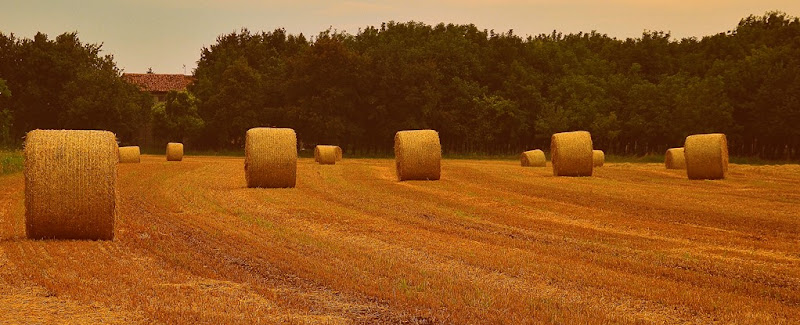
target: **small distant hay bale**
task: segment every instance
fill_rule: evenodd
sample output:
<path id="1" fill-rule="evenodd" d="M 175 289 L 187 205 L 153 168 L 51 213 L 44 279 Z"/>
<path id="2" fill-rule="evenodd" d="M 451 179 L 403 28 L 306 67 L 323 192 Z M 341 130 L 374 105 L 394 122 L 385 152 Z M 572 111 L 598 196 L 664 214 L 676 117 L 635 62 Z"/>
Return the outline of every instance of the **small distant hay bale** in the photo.
<path id="1" fill-rule="evenodd" d="M 184 147 L 182 143 L 168 143 L 166 149 L 166 155 L 167 161 L 182 161 L 182 160 L 184 153 Z"/>
<path id="2" fill-rule="evenodd" d="M 686 138 L 684 146 L 684 155 L 688 179 L 724 179 L 727 173 L 729 156 L 728 155 L 727 140 L 725 134 L 707 134 L 691 135 Z"/>
<path id="3" fill-rule="evenodd" d="M 336 151 L 337 146 L 325 145 L 316 145 L 314 152 L 315 161 L 321 164 L 331 164 L 329 165 L 335 164 L 337 156 L 337 149 Z"/>
<path id="4" fill-rule="evenodd" d="M 605 156 L 603 151 L 601 150 L 594 150 L 592 151 L 593 155 L 593 167 L 602 167 L 604 164 Z"/>
<path id="5" fill-rule="evenodd" d="M 537 149 L 523 152 L 520 156 L 520 162 L 522 167 L 546 167 L 546 158 L 544 152 L 541 150 Z"/>
<path id="6" fill-rule="evenodd" d="M 106 131 L 66 130 L 32 130 L 26 136 L 24 153 L 25 203 L 25 223 L 27 237 L 31 239 L 73 239 L 112 240 L 114 236 L 114 228 L 117 209 L 117 172 L 118 148 L 114 134 Z"/>
<path id="7" fill-rule="evenodd" d="M 439 180 L 441 171 L 441 147 L 438 132 L 433 130 L 409 130 L 396 132 L 394 146 L 396 167 L 396 171 L 399 181 L 410 180 Z"/>
<path id="8" fill-rule="evenodd" d="M 245 173 L 248 188 L 288 188 L 295 187 L 296 181 L 297 159 L 297 143 L 295 131 L 289 128 L 253 128 L 246 131 L 245 150 Z"/>
<path id="9" fill-rule="evenodd" d="M 140 163 L 140 148 L 137 146 L 128 146 L 124 147 L 119 147 L 119 163 Z"/>
<path id="10" fill-rule="evenodd" d="M 337 146 L 335 147 L 336 153 L 336 161 L 341 161 L 342 159 L 342 151 L 341 147 Z"/>
<path id="11" fill-rule="evenodd" d="M 593 156 L 593 145 L 590 133 L 586 131 L 575 131 L 573 132 L 565 132 L 553 134 L 551 138 L 551 160 L 553 168 L 553 172 L 555 176 L 591 176 L 592 174 L 594 161 Z"/>
<path id="12" fill-rule="evenodd" d="M 683 147 L 679 148 L 672 148 L 667 150 L 665 154 L 665 165 L 667 169 L 686 169 L 686 166 L 684 154 L 684 148 Z"/>

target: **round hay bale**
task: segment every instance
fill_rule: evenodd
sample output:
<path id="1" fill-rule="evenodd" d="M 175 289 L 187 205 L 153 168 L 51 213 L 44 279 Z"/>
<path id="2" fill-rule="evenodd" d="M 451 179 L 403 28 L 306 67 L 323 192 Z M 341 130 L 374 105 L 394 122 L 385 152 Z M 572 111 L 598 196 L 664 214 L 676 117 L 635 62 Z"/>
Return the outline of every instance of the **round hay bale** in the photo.
<path id="1" fill-rule="evenodd" d="M 544 152 L 541 150 L 537 149 L 523 152 L 520 156 L 521 167 L 546 167 L 546 158 Z"/>
<path id="2" fill-rule="evenodd" d="M 314 151 L 315 161 L 321 164 L 335 164 L 336 160 L 336 146 L 326 145 L 317 145 Z"/>
<path id="3" fill-rule="evenodd" d="M 168 143 L 166 149 L 166 155 L 167 161 L 182 161 L 183 156 L 184 152 L 184 147 L 182 143 Z"/>
<path id="4" fill-rule="evenodd" d="M 341 147 L 337 146 L 335 147 L 336 153 L 336 161 L 341 161 L 342 159 L 342 151 Z"/>
<path id="5" fill-rule="evenodd" d="M 592 151 L 593 155 L 593 167 L 601 167 L 604 165 L 604 161 L 605 157 L 604 152 L 601 150 L 594 150 Z"/>
<path id="6" fill-rule="evenodd" d="M 590 133 L 586 131 L 575 131 L 573 132 L 565 132 L 553 134 L 551 138 L 551 160 L 553 168 L 553 172 L 555 176 L 591 176 L 593 168 L 593 145 Z"/>
<path id="7" fill-rule="evenodd" d="M 399 181 L 410 180 L 436 180 L 440 179 L 441 165 L 441 147 L 438 132 L 433 130 L 409 130 L 396 132 L 394 144 L 396 171 Z"/>
<path id="8" fill-rule="evenodd" d="M 684 148 L 684 155 L 688 179 L 724 179 L 727 173 L 729 156 L 728 155 L 727 140 L 725 134 L 707 134 L 691 135 L 686 138 Z"/>
<path id="9" fill-rule="evenodd" d="M 665 154 L 665 165 L 667 169 L 686 169 L 686 166 L 684 154 L 684 148 L 683 147 L 679 148 L 672 148 L 667 150 Z"/>
<path id="10" fill-rule="evenodd" d="M 33 239 L 75 239 L 112 240 L 114 236 L 114 229 L 117 204 L 117 172 L 118 150 L 115 135 L 107 131 L 63 130 L 34 130 L 27 133 L 24 150 L 25 207 L 25 223 L 27 237 Z"/>
<path id="11" fill-rule="evenodd" d="M 287 128 L 253 128 L 246 131 L 245 152 L 245 173 L 248 188 L 288 188 L 295 187 L 296 181 L 297 159 L 297 143 L 295 130 Z"/>
<path id="12" fill-rule="evenodd" d="M 140 163 L 140 148 L 137 146 L 128 146 L 124 147 L 119 147 L 119 163 Z"/>

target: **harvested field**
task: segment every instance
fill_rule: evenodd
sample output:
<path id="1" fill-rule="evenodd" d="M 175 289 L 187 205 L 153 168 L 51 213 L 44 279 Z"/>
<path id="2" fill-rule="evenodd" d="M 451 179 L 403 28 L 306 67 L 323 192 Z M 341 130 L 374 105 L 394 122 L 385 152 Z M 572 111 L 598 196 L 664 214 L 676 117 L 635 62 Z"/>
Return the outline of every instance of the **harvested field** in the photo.
<path id="1" fill-rule="evenodd" d="M 119 164 L 120 217 L 115 241 L 32 241 L 25 239 L 23 174 L 0 175 L 0 309 L 5 323 L 40 321 L 42 315 L 79 323 L 399 323 L 420 324 L 443 323 L 724 323 L 759 324 L 800 322 L 800 173 L 799 165 L 773 166 L 730 165 L 725 181 L 691 181 L 682 170 L 665 170 L 663 164 L 607 164 L 586 178 L 554 177 L 550 169 L 519 168 L 519 161 L 441 160 L 441 181 L 396 181 L 394 159 L 348 159 L 323 168 L 310 158 L 298 159 L 296 189 L 248 189 L 241 169 L 243 158 L 187 157 L 182 164 L 167 163 L 162 156 L 143 156 L 140 164 Z"/>

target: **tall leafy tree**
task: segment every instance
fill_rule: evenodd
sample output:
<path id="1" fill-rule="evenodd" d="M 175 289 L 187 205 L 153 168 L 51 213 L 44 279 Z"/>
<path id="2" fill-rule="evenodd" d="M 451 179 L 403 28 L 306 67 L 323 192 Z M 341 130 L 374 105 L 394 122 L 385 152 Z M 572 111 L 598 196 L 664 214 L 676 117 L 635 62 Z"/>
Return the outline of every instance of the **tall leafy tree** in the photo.
<path id="1" fill-rule="evenodd" d="M 204 120 L 199 116 L 198 109 L 198 100 L 191 94 L 185 91 L 173 91 L 166 93 L 165 101 L 157 104 L 153 107 L 153 116 L 155 120 L 155 129 L 157 132 L 157 136 L 166 141 L 183 142 L 189 142 L 196 137 L 205 125 Z"/>
<path id="2" fill-rule="evenodd" d="M 11 129 L 13 122 L 13 117 L 10 110 L 7 106 L 7 102 L 11 96 L 10 90 L 7 86 L 6 81 L 0 78 L 0 146 L 4 147 L 10 145 L 12 141 L 11 136 Z"/>

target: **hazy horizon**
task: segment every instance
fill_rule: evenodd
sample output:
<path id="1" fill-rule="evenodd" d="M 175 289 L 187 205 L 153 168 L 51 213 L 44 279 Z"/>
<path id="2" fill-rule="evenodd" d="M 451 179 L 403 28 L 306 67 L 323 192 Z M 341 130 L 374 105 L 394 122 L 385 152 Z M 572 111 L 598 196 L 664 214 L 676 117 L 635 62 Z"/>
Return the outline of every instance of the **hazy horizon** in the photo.
<path id="1" fill-rule="evenodd" d="M 552 0 L 502 0 L 498 1 L 478 0 L 457 1 L 453 0 L 407 1 L 401 3 L 390 1 L 347 1 L 333 2 L 309 0 L 286 3 L 271 1 L 240 0 L 228 1 L 215 0 L 195 1 L 186 0 L 168 1 L 102 1 L 92 0 L 79 6 L 68 3 L 49 3 L 45 1 L 27 1 L 23 3 L 6 3 L 0 0 L 0 32 L 29 38 L 41 31 L 52 38 L 62 33 L 76 31 L 83 43 L 103 43 L 103 54 L 112 54 L 119 68 L 131 73 L 142 73 L 151 67 L 157 73 L 192 73 L 202 47 L 214 44 L 218 36 L 246 28 L 252 31 L 269 31 L 284 27 L 288 33 L 312 36 L 329 28 L 356 34 L 359 28 L 378 26 L 383 22 L 394 21 L 401 22 L 416 21 L 434 25 L 438 23 L 475 24 L 478 28 L 503 32 L 513 28 L 515 34 L 523 36 L 550 33 L 554 30 L 565 33 L 596 31 L 617 38 L 639 37 L 646 30 L 670 32 L 674 39 L 708 36 L 733 29 L 742 18 L 775 10 L 782 11 L 792 16 L 800 16 L 800 1 L 768 0 L 756 2 L 740 0 L 727 1 L 717 0 L 699 2 L 658 0 L 654 1 L 614 0 L 602 3 L 585 0 L 556 1 Z"/>

